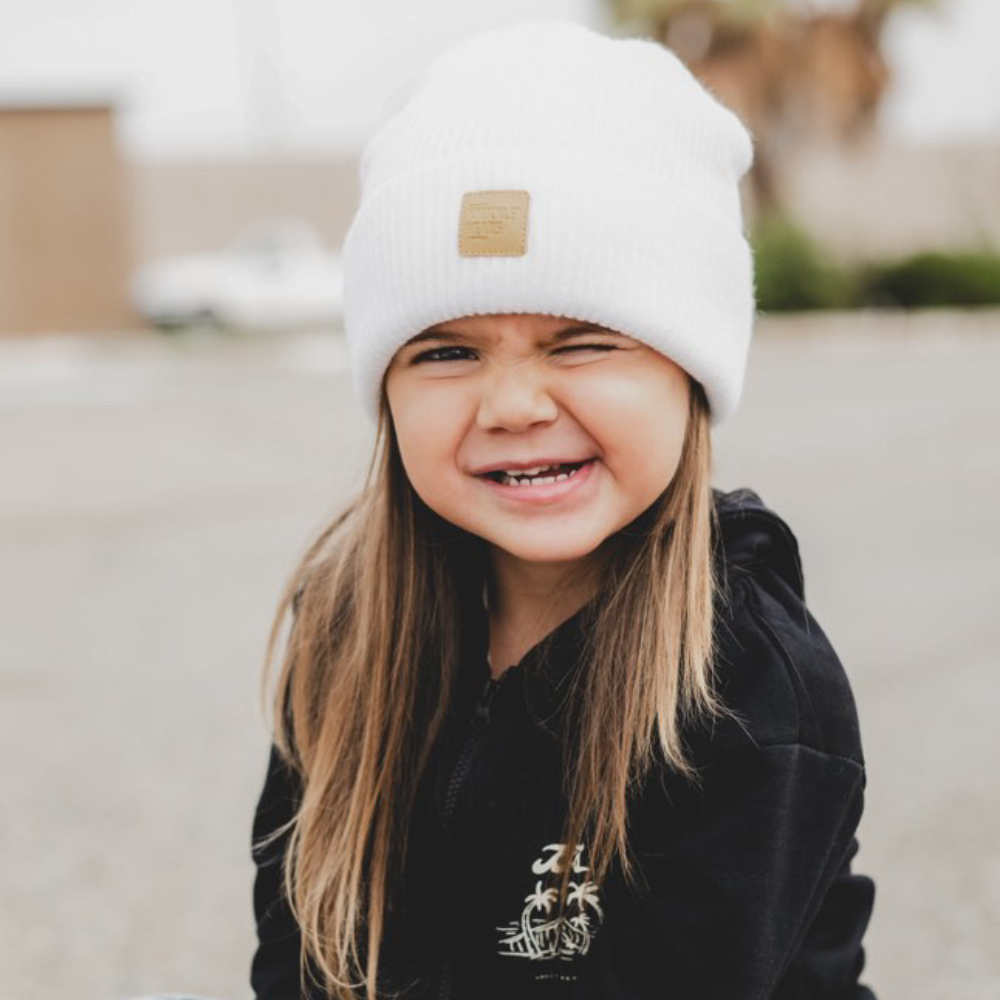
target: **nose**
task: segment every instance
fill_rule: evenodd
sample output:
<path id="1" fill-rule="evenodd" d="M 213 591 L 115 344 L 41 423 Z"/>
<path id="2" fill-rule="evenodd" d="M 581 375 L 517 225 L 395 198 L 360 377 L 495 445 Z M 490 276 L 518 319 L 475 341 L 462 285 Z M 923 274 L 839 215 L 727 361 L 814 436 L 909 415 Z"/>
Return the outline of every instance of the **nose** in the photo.
<path id="1" fill-rule="evenodd" d="M 535 424 L 551 422 L 557 417 L 558 409 L 555 401 L 547 390 L 542 376 L 529 365 L 502 365 L 484 375 L 476 422 L 483 429 L 501 428 L 512 431 L 522 431 Z"/>

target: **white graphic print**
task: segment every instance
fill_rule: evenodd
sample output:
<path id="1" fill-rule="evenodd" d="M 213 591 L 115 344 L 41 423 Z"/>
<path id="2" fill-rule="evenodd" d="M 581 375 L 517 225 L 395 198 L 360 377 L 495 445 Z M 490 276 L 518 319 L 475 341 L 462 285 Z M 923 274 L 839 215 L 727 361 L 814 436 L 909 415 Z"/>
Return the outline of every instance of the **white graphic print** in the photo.
<path id="1" fill-rule="evenodd" d="M 558 888 L 543 888 L 543 881 L 539 879 L 533 892 L 526 897 L 520 920 L 497 928 L 501 933 L 499 954 L 537 960 L 558 958 L 569 961 L 578 955 L 586 954 L 603 917 L 597 884 L 585 879 L 570 882 L 567 897 L 567 916 L 550 918 L 550 914 L 558 900 Z M 553 852 L 548 855 L 544 854 L 533 862 L 531 869 L 534 874 L 561 873 L 559 862 L 565 845 L 556 843 L 544 846 L 543 852 Z M 582 863 L 583 844 L 577 844 L 570 867 L 573 873 L 585 873 L 590 869 Z"/>

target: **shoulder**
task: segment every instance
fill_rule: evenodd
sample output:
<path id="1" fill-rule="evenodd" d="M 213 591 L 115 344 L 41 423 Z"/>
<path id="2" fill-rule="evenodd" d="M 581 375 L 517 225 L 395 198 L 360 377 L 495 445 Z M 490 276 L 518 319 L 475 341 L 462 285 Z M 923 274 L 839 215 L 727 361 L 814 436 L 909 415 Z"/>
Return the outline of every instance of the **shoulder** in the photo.
<path id="1" fill-rule="evenodd" d="M 773 511 L 751 490 L 743 489 L 724 494 L 714 490 L 718 531 L 715 548 L 719 586 L 716 604 L 716 652 L 714 664 L 716 688 L 725 705 L 738 715 L 740 722 L 727 718 L 693 736 L 694 748 L 711 756 L 737 747 L 797 745 L 864 765 L 856 706 L 848 675 L 830 640 L 806 604 L 803 574 L 796 537 L 786 522 Z"/>

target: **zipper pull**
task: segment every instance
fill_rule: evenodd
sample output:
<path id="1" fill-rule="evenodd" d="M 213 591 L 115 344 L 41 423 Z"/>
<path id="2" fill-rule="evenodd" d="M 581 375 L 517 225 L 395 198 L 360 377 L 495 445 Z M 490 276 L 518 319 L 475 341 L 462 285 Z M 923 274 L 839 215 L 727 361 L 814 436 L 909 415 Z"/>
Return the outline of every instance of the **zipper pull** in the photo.
<path id="1" fill-rule="evenodd" d="M 487 681 L 485 687 L 475 708 L 472 723 L 473 728 L 477 730 L 485 729 L 490 720 L 490 707 L 501 682 L 490 677 Z"/>

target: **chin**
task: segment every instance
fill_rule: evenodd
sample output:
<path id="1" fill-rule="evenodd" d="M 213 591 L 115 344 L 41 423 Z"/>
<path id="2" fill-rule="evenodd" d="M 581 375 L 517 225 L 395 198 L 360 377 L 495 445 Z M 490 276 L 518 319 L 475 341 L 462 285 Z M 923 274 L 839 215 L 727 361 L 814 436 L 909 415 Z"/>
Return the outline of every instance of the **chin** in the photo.
<path id="1" fill-rule="evenodd" d="M 579 560 L 591 554 L 600 545 L 600 540 L 573 543 L 567 542 L 558 542 L 551 539 L 535 544 L 521 542 L 506 544 L 505 540 L 487 539 L 488 542 L 496 548 L 501 549 L 509 555 L 527 562 L 548 563 L 568 563 Z"/>

